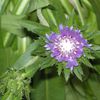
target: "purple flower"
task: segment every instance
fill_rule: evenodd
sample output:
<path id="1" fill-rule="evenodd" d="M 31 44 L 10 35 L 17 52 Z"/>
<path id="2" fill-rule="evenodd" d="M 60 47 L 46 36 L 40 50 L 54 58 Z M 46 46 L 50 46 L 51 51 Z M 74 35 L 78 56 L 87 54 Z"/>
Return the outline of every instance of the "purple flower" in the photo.
<path id="1" fill-rule="evenodd" d="M 47 43 L 45 46 L 46 50 L 50 50 L 51 52 L 51 57 L 53 57 L 59 61 L 60 62 L 64 61 L 68 63 L 67 64 L 66 67 L 71 69 L 72 71 L 75 66 L 79 66 L 78 65 L 77 59 L 81 57 L 82 56 L 84 51 L 83 50 L 84 47 L 89 47 L 89 43 L 88 45 L 87 40 L 84 39 L 80 31 L 81 30 L 74 30 L 73 27 L 70 27 L 70 28 L 66 26 L 67 27 L 64 27 L 61 25 L 59 26 L 60 34 L 55 34 L 57 33 L 52 32 L 50 36 L 47 33 L 46 35 L 47 39 L 46 43 Z"/>

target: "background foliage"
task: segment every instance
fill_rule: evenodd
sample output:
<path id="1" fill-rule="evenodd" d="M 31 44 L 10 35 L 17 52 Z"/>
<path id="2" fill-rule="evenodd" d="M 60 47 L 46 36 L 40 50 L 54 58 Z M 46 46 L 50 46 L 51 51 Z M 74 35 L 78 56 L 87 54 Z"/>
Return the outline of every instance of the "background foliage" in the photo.
<path id="1" fill-rule="evenodd" d="M 99 32 L 100 26 L 100 10 L 99 8 L 100 0 L 0 0 L 0 99 L 3 100 L 99 100 L 100 98 L 100 41 L 100 30 Z M 58 28 L 59 24 L 63 24 L 65 26 L 73 26 L 80 29 L 84 37 L 92 44 L 93 44 L 92 48 L 93 52 L 85 50 L 85 52 L 87 59 L 81 59 L 81 66 L 76 67 L 73 72 L 63 66 L 66 64 L 62 63 L 57 64 L 56 60 L 51 58 L 48 52 L 44 49 L 45 41 L 44 43 L 46 33 L 50 34 L 50 32 L 59 32 Z"/>

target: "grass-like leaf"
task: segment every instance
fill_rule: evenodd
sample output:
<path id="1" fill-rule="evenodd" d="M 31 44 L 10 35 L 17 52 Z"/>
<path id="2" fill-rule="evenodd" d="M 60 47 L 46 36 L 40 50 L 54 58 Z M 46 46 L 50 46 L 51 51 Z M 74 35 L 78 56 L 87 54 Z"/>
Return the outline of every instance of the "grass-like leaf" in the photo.
<path id="1" fill-rule="evenodd" d="M 23 16 L 8 15 L 2 15 L 1 18 L 2 19 L 1 22 L 1 29 L 3 29 L 7 31 L 18 35 L 21 36 L 25 35 L 22 30 L 24 28 L 25 28 L 29 31 L 36 33 L 39 35 L 44 35 L 46 33 L 50 32 L 50 29 L 47 27 L 40 24 L 36 22 L 34 22 L 27 20 L 23 19 Z"/>

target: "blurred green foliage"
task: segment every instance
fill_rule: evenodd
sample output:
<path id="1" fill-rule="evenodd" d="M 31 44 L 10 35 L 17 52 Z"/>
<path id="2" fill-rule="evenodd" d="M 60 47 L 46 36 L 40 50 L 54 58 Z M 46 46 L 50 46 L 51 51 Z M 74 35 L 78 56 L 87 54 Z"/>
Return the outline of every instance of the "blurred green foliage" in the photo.
<path id="1" fill-rule="evenodd" d="M 100 0 L 1 0 L 0 3 L 0 100 L 99 100 L 100 98 L 100 41 L 100 30 L 99 32 L 100 26 L 100 10 L 99 8 Z M 75 68 L 73 72 L 66 68 L 65 67 L 65 63 L 59 63 L 54 59 L 51 58 L 49 53 L 44 49 L 45 34 L 49 34 L 53 31 L 57 33 L 59 32 L 58 28 L 60 23 L 66 26 L 74 26 L 74 28 L 80 29 L 83 35 L 92 45 L 91 49 L 85 49 L 86 58 L 78 59 L 82 63 L 77 67 Z"/>

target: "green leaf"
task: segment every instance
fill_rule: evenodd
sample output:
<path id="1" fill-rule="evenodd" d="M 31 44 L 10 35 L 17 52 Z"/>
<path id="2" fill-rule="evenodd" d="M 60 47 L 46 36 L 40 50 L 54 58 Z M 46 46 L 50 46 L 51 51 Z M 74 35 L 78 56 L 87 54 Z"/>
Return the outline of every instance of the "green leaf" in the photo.
<path id="1" fill-rule="evenodd" d="M 94 65 L 96 70 L 100 75 L 100 64 L 96 64 Z"/>
<path id="2" fill-rule="evenodd" d="M 100 0 L 89 0 L 92 6 L 97 18 L 97 21 L 99 29 L 100 29 L 100 22 L 99 24 L 100 20 L 100 8 L 99 10 L 100 5 L 99 7 Z"/>
<path id="3" fill-rule="evenodd" d="M 41 66 L 41 69 L 46 69 L 44 68 L 52 67 L 56 62 L 56 60 L 50 57 L 47 57 L 42 59 L 41 57 L 42 61 L 43 61 L 40 66 Z"/>
<path id="4" fill-rule="evenodd" d="M 13 100 L 14 98 L 13 94 L 9 92 L 6 92 L 4 96 L 3 95 L 2 100 Z"/>
<path id="5" fill-rule="evenodd" d="M 5 30 L 12 33 L 17 35 L 22 36 L 24 35 L 22 28 L 18 22 L 18 21 L 24 17 L 25 16 L 18 16 L 12 15 L 8 14 L 10 15 L 2 15 L 1 18 L 2 19 L 1 22 L 1 29 L 4 30 Z"/>
<path id="6" fill-rule="evenodd" d="M 28 77 L 29 78 L 30 77 L 31 78 L 36 72 L 40 67 L 42 62 L 44 61 L 40 58 L 42 57 L 38 57 L 30 66 L 26 67 L 25 68 L 25 73 L 23 75 L 24 77 Z"/>
<path id="7" fill-rule="evenodd" d="M 43 9 L 38 9 L 37 12 L 38 19 L 39 19 L 41 24 L 47 26 L 49 26 L 48 22 L 46 20 L 43 15 L 41 11 Z"/>
<path id="8" fill-rule="evenodd" d="M 95 57 L 93 55 L 93 51 L 89 48 L 84 48 L 84 52 L 85 56 L 89 59 L 95 59 Z"/>
<path id="9" fill-rule="evenodd" d="M 100 45 L 93 45 L 91 48 L 95 51 L 100 51 Z"/>
<path id="10" fill-rule="evenodd" d="M 68 81 L 68 80 L 70 77 L 70 69 L 69 69 L 65 67 L 64 68 L 64 76 L 67 83 Z"/>
<path id="11" fill-rule="evenodd" d="M 54 76 L 56 77 L 53 76 L 52 78 L 53 73 L 50 74 L 51 78 L 49 78 L 47 74 L 44 79 L 43 76 L 41 74 L 37 77 L 36 78 L 35 83 L 34 81 L 33 87 L 34 87 L 31 93 L 31 99 L 34 100 L 32 99 L 37 100 L 65 100 L 65 93 L 64 89 L 65 91 L 64 83 L 63 79 L 60 77 Z"/>
<path id="12" fill-rule="evenodd" d="M 3 45 L 3 35 L 1 29 L 0 32 L 0 48 L 1 48 L 5 47 Z"/>
<path id="13" fill-rule="evenodd" d="M 4 13 L 7 7 L 10 2 L 10 0 L 2 0 L 0 6 L 0 14 Z"/>
<path id="14" fill-rule="evenodd" d="M 67 85 L 66 83 L 65 89 L 65 93 L 66 95 L 65 100 L 85 100 L 87 99 L 83 97 L 77 92 L 76 91 L 70 83 L 68 83 Z M 74 81 L 75 81 L 75 80 L 74 79 Z"/>
<path id="15" fill-rule="evenodd" d="M 92 92 L 93 92 L 94 96 L 95 99 L 98 100 L 100 99 L 100 79 L 98 75 L 94 74 L 92 74 L 88 81 L 88 83 L 90 87 Z"/>
<path id="16" fill-rule="evenodd" d="M 83 84 L 80 80 L 74 79 L 73 78 L 72 82 L 75 89 L 81 96 L 82 97 L 86 97 L 86 93 L 85 93 Z"/>
<path id="17" fill-rule="evenodd" d="M 59 63 L 57 67 L 58 68 L 57 70 L 59 77 L 61 75 L 63 68 L 63 64 L 61 63 Z"/>
<path id="18" fill-rule="evenodd" d="M 45 34 L 50 32 L 50 31 L 49 27 L 39 24 L 39 23 L 26 20 L 24 20 L 21 22 L 22 21 L 19 22 L 21 26 L 25 28 L 29 31 L 36 33 L 39 35 L 45 35 Z"/>
<path id="19" fill-rule="evenodd" d="M 43 9 L 42 12 L 43 15 L 49 25 L 50 29 L 55 32 L 57 31 L 57 23 L 54 15 L 53 14 L 51 9 L 47 8 L 45 9 Z"/>
<path id="20" fill-rule="evenodd" d="M 61 24 L 66 25 L 67 23 L 66 18 L 64 14 L 64 10 L 62 6 L 60 1 L 58 0 L 50 0 L 50 4 L 52 4 L 47 8 L 42 10 L 42 13 L 44 17 L 49 25 L 51 30 L 55 32 L 58 32 L 59 31 L 58 26 Z"/>
<path id="21" fill-rule="evenodd" d="M 26 21 L 23 17 L 25 16 L 21 16 L 15 15 L 17 16 L 13 15 L 2 15 L 1 18 L 2 18 L 1 23 L 1 29 L 3 29 L 14 34 L 21 36 L 25 36 L 25 34 L 23 30 L 23 28 L 25 28 L 29 31 L 36 33 L 39 35 L 44 35 L 46 33 L 50 32 L 50 29 L 47 27 L 40 24 L 39 23 L 27 20 Z"/>
<path id="22" fill-rule="evenodd" d="M 80 60 L 82 63 L 89 67 L 94 69 L 93 65 L 91 64 L 87 58 L 82 57 Z"/>
<path id="23" fill-rule="evenodd" d="M 70 14 L 68 19 L 67 17 L 67 24 L 68 26 L 72 26 L 72 23 L 73 25 L 75 20 L 74 19 L 76 15 L 74 9 L 71 14 Z"/>
<path id="24" fill-rule="evenodd" d="M 30 45 L 29 48 L 27 48 L 26 52 L 23 54 L 21 56 L 16 62 L 13 66 L 13 68 L 18 69 L 16 70 L 20 70 L 29 66 L 33 64 L 38 58 L 38 56 L 35 56 L 35 57 L 31 55 L 32 51 L 36 49 L 38 45 L 38 41 L 36 41 Z"/>
<path id="25" fill-rule="evenodd" d="M 100 28 L 100 22 L 99 24 L 100 20 L 100 8 L 99 10 L 100 7 L 99 6 L 100 0 L 89 0 L 93 8 L 94 13 L 95 13 L 98 27 L 99 30 Z M 100 46 L 100 36 L 96 36 L 94 40 L 95 44 L 99 44 Z M 93 23 L 93 25 L 94 25 L 94 24 Z"/>
<path id="26" fill-rule="evenodd" d="M 93 34 L 96 30 L 97 32 L 97 22 L 96 17 L 93 11 L 92 10 L 88 10 L 88 19 L 87 17 L 86 22 L 87 26 L 88 26 L 86 31 L 89 32 L 93 32 Z M 88 8 L 87 7 L 87 9 L 88 9 Z"/>
<path id="27" fill-rule="evenodd" d="M 49 0 L 51 1 L 51 5 L 53 5 L 54 9 L 55 10 L 51 10 L 54 16 L 58 26 L 61 24 L 67 25 L 66 24 L 66 18 L 64 14 L 64 10 L 62 6 L 60 1 L 58 0 Z M 60 13 L 60 14 L 59 15 L 59 13 Z"/>
<path id="28" fill-rule="evenodd" d="M 38 56 L 36 60 L 29 66 L 25 68 L 25 74 L 23 74 L 27 77 L 32 77 L 39 68 L 41 69 L 39 70 L 47 69 L 45 68 L 52 67 L 56 62 L 56 60 L 49 57 L 43 58 Z"/>
<path id="29" fill-rule="evenodd" d="M 3 49 L 4 48 L 0 49 L 0 77 L 9 67 L 10 69 L 15 62 L 17 57 L 17 54 L 14 52 L 13 52 L 11 48 L 7 48 Z"/>
<path id="30" fill-rule="evenodd" d="M 50 4 L 49 0 L 31 0 L 30 3 L 29 12 L 31 12 L 38 9 L 48 6 Z"/>
<path id="31" fill-rule="evenodd" d="M 74 72 L 78 79 L 82 81 L 83 79 L 82 80 L 83 71 L 81 67 L 82 66 L 79 66 L 74 68 Z"/>
<path id="32" fill-rule="evenodd" d="M 100 46 L 98 45 L 94 45 L 90 48 L 93 50 L 93 56 L 98 59 L 99 57 L 100 59 Z"/>
<path id="33" fill-rule="evenodd" d="M 88 40 L 94 39 L 94 40 L 98 37 L 100 37 L 100 31 L 96 31 L 98 32 L 93 32 L 93 33 L 89 35 Z"/>
<path id="34" fill-rule="evenodd" d="M 61 0 L 59 1 L 63 4 L 62 5 L 65 9 L 68 14 L 71 14 L 72 12 L 73 7 L 72 6 L 69 0 Z"/>

